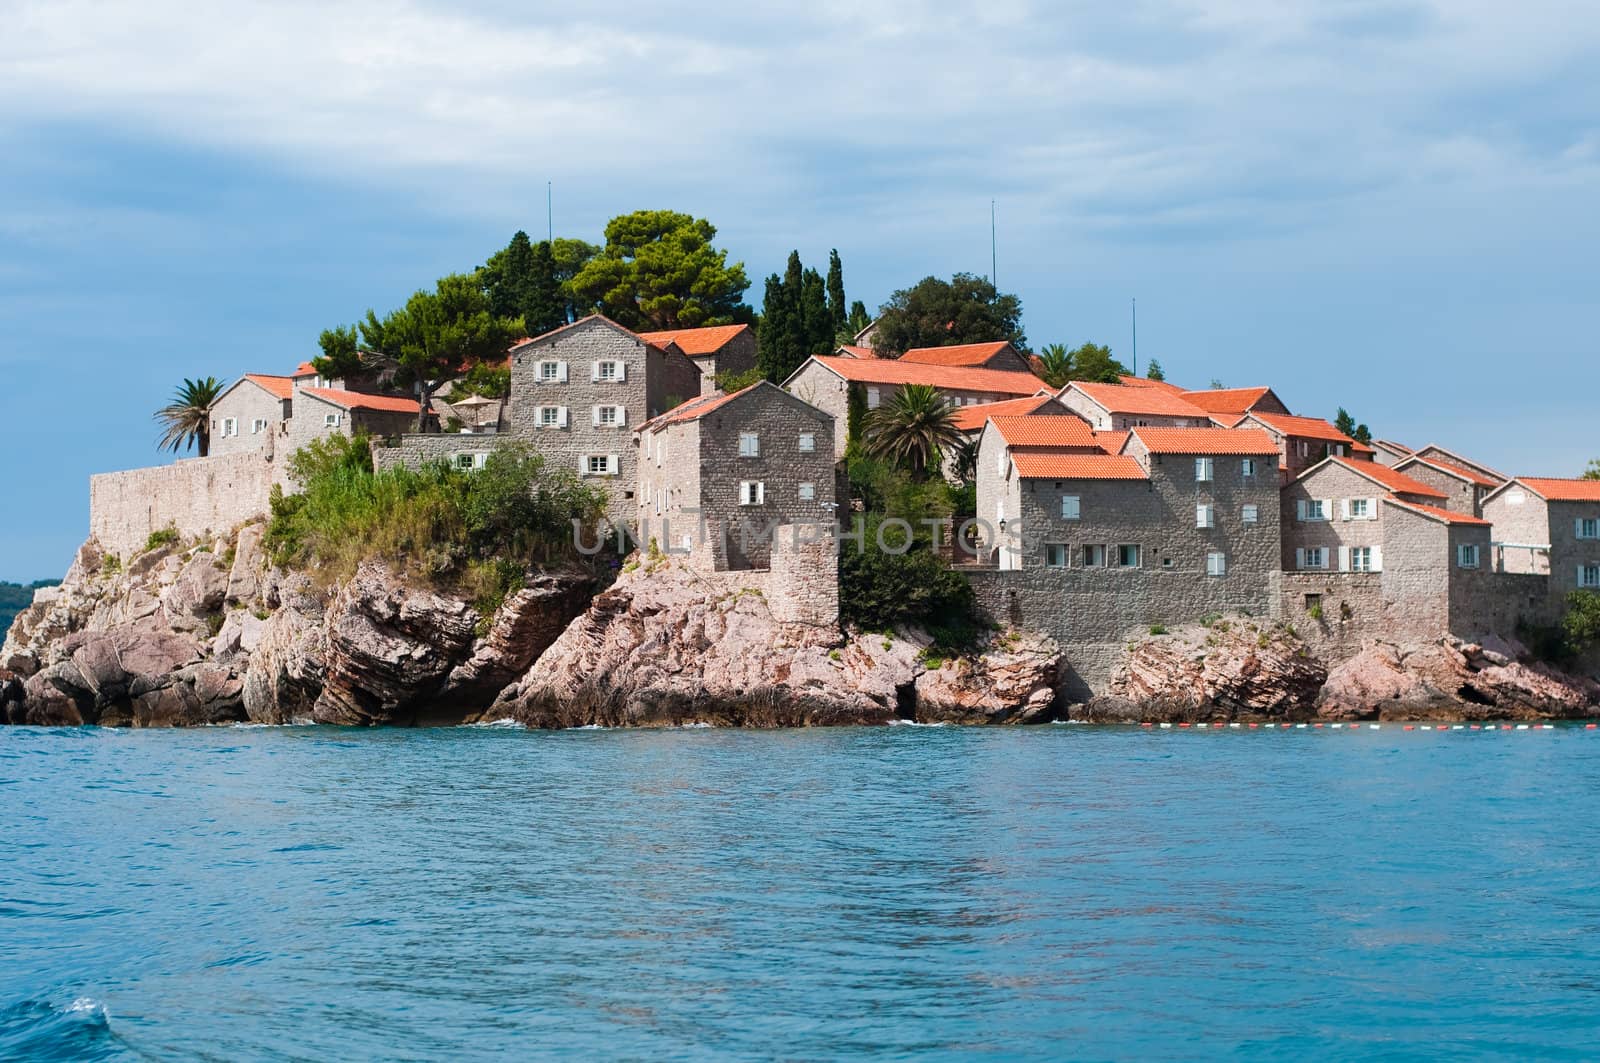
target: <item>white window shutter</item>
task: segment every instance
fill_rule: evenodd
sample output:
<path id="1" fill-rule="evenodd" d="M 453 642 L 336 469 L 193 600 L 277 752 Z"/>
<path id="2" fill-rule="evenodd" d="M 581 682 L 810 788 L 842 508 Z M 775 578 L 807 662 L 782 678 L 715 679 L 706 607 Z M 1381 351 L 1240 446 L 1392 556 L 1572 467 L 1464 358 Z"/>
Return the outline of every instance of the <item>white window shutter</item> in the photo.
<path id="1" fill-rule="evenodd" d="M 617 426 L 625 426 L 627 423 L 627 412 L 625 406 L 617 406 Z"/>
<path id="2" fill-rule="evenodd" d="M 1346 546 L 1340 546 L 1338 549 L 1338 565 L 1339 571 L 1344 572 L 1350 571 L 1350 548 Z"/>
<path id="3" fill-rule="evenodd" d="M 1370 571 L 1375 572 L 1382 572 L 1382 550 L 1381 546 L 1371 546 L 1370 567 Z"/>
<path id="4" fill-rule="evenodd" d="M 568 363 L 565 361 L 557 361 L 558 371 L 557 378 L 558 382 L 563 384 L 568 382 Z"/>
<path id="5" fill-rule="evenodd" d="M 591 406 L 591 420 L 592 426 L 600 426 L 600 406 Z"/>
<path id="6" fill-rule="evenodd" d="M 1206 513 L 1206 507 L 1203 505 L 1196 505 L 1196 527 L 1203 528 L 1207 526 Z"/>
<path id="7" fill-rule="evenodd" d="M 598 382 L 600 378 L 599 371 L 599 362 L 595 361 L 591 361 L 591 382 Z"/>
<path id="8" fill-rule="evenodd" d="M 561 428 L 568 428 L 568 408 L 564 406 L 558 408 L 557 425 Z"/>
<path id="9" fill-rule="evenodd" d="M 1302 522 L 1306 521 L 1308 503 L 1304 499 L 1296 501 L 1296 520 Z"/>
<path id="10" fill-rule="evenodd" d="M 626 380 L 626 363 L 622 361 L 616 362 L 617 370 L 616 380 L 620 382 Z"/>
<path id="11" fill-rule="evenodd" d="M 758 505 L 764 504 L 764 482 L 756 482 L 756 501 Z"/>
<path id="12" fill-rule="evenodd" d="M 1351 518 L 1351 501 L 1348 499 L 1341 500 L 1342 511 L 1341 516 L 1344 521 L 1349 521 Z"/>
<path id="13" fill-rule="evenodd" d="M 620 473 L 620 462 L 619 455 L 610 453 L 607 457 L 607 473 L 614 475 Z"/>
<path id="14" fill-rule="evenodd" d="M 1306 566 L 1306 552 L 1304 548 L 1297 548 L 1295 553 L 1296 559 L 1296 566 L 1297 570 L 1303 570 Z"/>
<path id="15" fill-rule="evenodd" d="M 1325 499 L 1323 502 L 1323 519 L 1332 521 L 1334 510 L 1334 499 Z"/>
<path id="16" fill-rule="evenodd" d="M 1575 520 L 1575 537 L 1579 538 L 1583 538 L 1583 521 L 1580 517 Z"/>

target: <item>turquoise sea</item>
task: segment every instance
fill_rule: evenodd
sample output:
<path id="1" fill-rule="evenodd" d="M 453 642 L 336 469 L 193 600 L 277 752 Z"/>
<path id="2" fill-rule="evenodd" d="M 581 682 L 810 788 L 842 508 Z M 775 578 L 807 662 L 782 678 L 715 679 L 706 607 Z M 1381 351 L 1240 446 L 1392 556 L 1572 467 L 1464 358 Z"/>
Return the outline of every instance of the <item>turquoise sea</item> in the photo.
<path id="1" fill-rule="evenodd" d="M 1067 726 L 998 730 L 903 726 L 802 732 L 429 730 L 226 728 L 190 731 L 0 729 L 0 1058 L 51 1060 L 676 1059 L 1592 1059 L 1600 1057 L 1600 733 L 1573 727 L 1525 731 L 1150 730 Z"/>

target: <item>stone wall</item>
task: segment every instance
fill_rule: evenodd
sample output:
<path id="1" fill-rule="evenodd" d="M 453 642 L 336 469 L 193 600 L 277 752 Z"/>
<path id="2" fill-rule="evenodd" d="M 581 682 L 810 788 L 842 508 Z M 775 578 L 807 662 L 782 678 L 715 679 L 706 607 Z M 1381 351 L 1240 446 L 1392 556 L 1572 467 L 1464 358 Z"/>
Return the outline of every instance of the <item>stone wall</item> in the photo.
<path id="1" fill-rule="evenodd" d="M 1382 505 L 1384 490 L 1367 478 L 1336 462 L 1328 462 L 1285 486 L 1282 492 L 1282 567 L 1286 572 L 1301 571 L 1302 551 L 1319 548 L 1323 551 L 1323 568 L 1332 571 L 1340 571 L 1342 552 L 1354 547 L 1372 548 L 1374 567 L 1381 567 L 1384 512 L 1393 508 Z M 1320 520 L 1300 519 L 1303 505 L 1315 501 L 1323 502 L 1324 518 Z M 1349 503 L 1359 499 L 1365 503 L 1368 516 L 1355 518 Z"/>
<path id="2" fill-rule="evenodd" d="M 1551 561 L 1549 549 L 1551 545 L 1550 511 L 1545 501 L 1519 484 L 1513 484 L 1487 500 L 1483 507 L 1483 517 L 1491 521 L 1493 528 L 1493 539 L 1498 545 L 1494 547 L 1494 566 L 1497 571 L 1526 574 L 1549 574 Z"/>
<path id="3" fill-rule="evenodd" d="M 1397 470 L 1425 485 L 1446 495 L 1446 501 L 1432 503 L 1452 511 L 1475 516 L 1480 515 L 1479 495 L 1481 490 L 1472 483 L 1425 462 L 1407 459 L 1397 466 Z"/>
<path id="4" fill-rule="evenodd" d="M 274 476 L 274 460 L 259 452 L 242 452 L 224 456 L 182 460 L 169 465 L 93 475 L 90 479 L 90 535 L 108 552 L 124 556 L 142 549 L 152 532 L 173 526 L 185 538 L 223 533 L 241 522 L 267 513 Z"/>
<path id="5" fill-rule="evenodd" d="M 828 530 L 795 525 L 781 527 L 773 545 L 767 591 L 767 600 L 775 618 L 783 622 L 804 624 L 817 627 L 830 627 L 838 624 L 840 605 L 838 570 L 838 545 Z"/>
<path id="6" fill-rule="evenodd" d="M 390 468 L 403 467 L 415 470 L 428 463 L 442 459 L 453 463 L 457 454 L 487 454 L 497 446 L 501 438 L 494 435 L 428 433 L 424 434 L 411 433 L 400 436 L 393 444 L 375 440 L 372 450 L 374 469 L 380 472 Z"/>
<path id="7" fill-rule="evenodd" d="M 1279 619 L 1290 625 L 1315 655 L 1331 663 L 1341 662 L 1358 653 L 1365 641 L 1383 634 L 1386 614 L 1381 574 L 1345 572 L 1284 572 L 1279 582 Z"/>

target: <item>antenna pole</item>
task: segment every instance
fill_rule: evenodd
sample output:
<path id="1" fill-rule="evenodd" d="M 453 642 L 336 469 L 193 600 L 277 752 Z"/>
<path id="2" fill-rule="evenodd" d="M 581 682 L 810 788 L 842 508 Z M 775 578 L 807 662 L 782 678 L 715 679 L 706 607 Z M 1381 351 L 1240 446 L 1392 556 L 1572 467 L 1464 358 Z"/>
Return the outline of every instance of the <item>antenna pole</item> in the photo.
<path id="1" fill-rule="evenodd" d="M 997 268 L 997 252 L 995 220 L 995 201 L 991 198 L 991 283 L 995 288 L 998 295 Z"/>
<path id="2" fill-rule="evenodd" d="M 547 242 L 553 246 L 553 209 L 552 205 L 553 197 L 553 182 L 547 180 Z"/>
<path id="3" fill-rule="evenodd" d="M 1132 346 L 1133 374 L 1136 378 L 1138 374 L 1137 339 L 1137 325 L 1136 298 L 1131 299 L 1132 325 Z"/>

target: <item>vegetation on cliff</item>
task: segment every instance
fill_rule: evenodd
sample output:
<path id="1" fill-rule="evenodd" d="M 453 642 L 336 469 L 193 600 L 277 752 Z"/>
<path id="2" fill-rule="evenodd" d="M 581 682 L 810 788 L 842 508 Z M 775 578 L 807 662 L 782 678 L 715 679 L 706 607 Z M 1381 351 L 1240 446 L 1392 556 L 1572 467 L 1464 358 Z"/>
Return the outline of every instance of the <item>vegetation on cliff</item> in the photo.
<path id="1" fill-rule="evenodd" d="M 7 631 L 16 615 L 32 603 L 35 592 L 42 588 L 59 585 L 59 580 L 45 580 L 26 584 L 22 584 L 0 581 L 0 633 Z"/>

